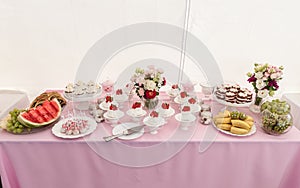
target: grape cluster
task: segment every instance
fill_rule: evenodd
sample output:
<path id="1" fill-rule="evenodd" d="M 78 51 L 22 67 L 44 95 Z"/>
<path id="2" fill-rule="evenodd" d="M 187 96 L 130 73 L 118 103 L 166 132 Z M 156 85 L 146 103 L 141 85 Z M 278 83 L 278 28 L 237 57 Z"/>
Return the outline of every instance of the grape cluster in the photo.
<path id="1" fill-rule="evenodd" d="M 279 115 L 285 115 L 290 113 L 290 105 L 285 101 L 280 101 L 279 99 L 275 99 L 271 101 L 272 102 L 268 101 L 264 102 L 261 106 L 261 112 L 267 109 L 271 112 L 274 113 L 278 114 Z"/>
<path id="2" fill-rule="evenodd" d="M 25 110 L 15 109 L 9 112 L 11 118 L 7 120 L 7 131 L 10 132 L 14 133 L 15 134 L 21 134 L 23 131 L 28 129 L 28 128 L 20 123 L 17 119 L 18 115 Z"/>
<path id="3" fill-rule="evenodd" d="M 232 111 L 230 115 L 231 115 L 231 119 L 236 119 L 245 120 L 247 116 L 246 115 L 245 113 L 237 111 Z"/>
<path id="4" fill-rule="evenodd" d="M 273 99 L 270 103 L 269 101 L 262 104 L 261 108 L 262 114 L 262 125 L 264 130 L 269 133 L 274 134 L 280 134 L 285 133 L 287 129 L 291 126 L 292 126 L 292 117 L 290 114 L 290 105 L 285 101 L 281 101 L 278 99 L 274 100 Z"/>

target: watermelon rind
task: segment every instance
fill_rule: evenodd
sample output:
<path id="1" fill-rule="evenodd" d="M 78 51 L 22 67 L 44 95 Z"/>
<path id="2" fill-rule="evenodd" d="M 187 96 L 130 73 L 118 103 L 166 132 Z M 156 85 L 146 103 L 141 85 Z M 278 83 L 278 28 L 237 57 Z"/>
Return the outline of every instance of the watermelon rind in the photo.
<path id="1" fill-rule="evenodd" d="M 22 116 L 24 113 L 28 113 L 26 111 L 19 114 L 18 118 L 17 118 L 19 122 L 25 126 L 29 127 L 30 128 L 36 128 L 49 125 L 50 124 L 54 122 L 59 119 L 61 114 L 62 110 L 61 106 L 59 102 L 56 98 L 55 98 L 50 101 L 54 101 L 57 105 L 59 109 L 57 113 L 56 117 L 55 117 L 52 119 L 48 121 L 46 121 L 42 123 L 38 123 L 30 121 Z M 34 110 L 37 108 L 33 108 L 30 110 Z"/>

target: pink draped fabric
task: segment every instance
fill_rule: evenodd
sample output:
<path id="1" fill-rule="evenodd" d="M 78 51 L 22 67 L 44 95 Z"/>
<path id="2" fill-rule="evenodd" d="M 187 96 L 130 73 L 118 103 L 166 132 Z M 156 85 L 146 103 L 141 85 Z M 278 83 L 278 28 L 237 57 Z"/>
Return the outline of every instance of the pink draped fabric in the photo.
<path id="1" fill-rule="evenodd" d="M 187 187 L 192 188 L 205 187 L 216 188 L 214 187 L 249 188 L 300 187 L 300 182 L 297 176 L 300 171 L 300 131 L 294 127 L 286 134 L 279 136 L 266 135 L 258 126 L 259 117 L 249 112 L 247 108 L 240 109 L 254 116 L 257 126 L 257 131 L 254 135 L 247 137 L 234 137 L 217 132 L 212 126 L 205 126 L 198 123 L 186 131 L 179 129 L 180 125 L 173 117 L 169 120 L 168 124 L 161 128 L 156 135 L 146 133 L 141 137 L 131 141 L 118 140 L 106 143 L 101 138 L 111 133 L 111 126 L 105 123 L 99 124 L 95 132 L 85 138 L 67 140 L 55 137 L 49 129 L 29 135 L 13 135 L 4 131 L 0 132 L 0 171 L 4 188 L 54 188 L 64 187 L 80 188 L 84 187 L 95 188 L 125 187 L 136 188 L 169 187 L 178 188 Z M 153 159 L 153 163 L 147 163 L 146 159 Z M 69 105 L 64 112 L 71 110 Z M 216 104 L 216 110 L 222 107 Z M 170 151 L 175 153 L 172 155 L 167 155 Z M 122 121 L 128 121 L 127 116 Z M 149 150 L 156 147 L 159 149 Z"/>

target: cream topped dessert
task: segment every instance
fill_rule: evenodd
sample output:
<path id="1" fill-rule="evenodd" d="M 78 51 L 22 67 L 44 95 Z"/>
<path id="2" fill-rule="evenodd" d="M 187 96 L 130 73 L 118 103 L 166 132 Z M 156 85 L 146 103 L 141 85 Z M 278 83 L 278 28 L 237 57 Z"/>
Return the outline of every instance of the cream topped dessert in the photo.
<path id="1" fill-rule="evenodd" d="M 117 105 L 113 104 L 111 104 L 107 113 L 108 116 L 112 118 L 118 118 L 118 113 L 119 109 L 118 109 Z"/>
<path id="2" fill-rule="evenodd" d="M 114 97 L 116 101 L 121 102 L 125 101 L 129 98 L 128 97 L 122 89 L 117 89 L 115 93 Z"/>
<path id="3" fill-rule="evenodd" d="M 187 105 L 186 105 L 182 107 L 181 112 L 181 118 L 183 121 L 187 121 L 190 120 L 191 111 L 191 107 Z"/>
<path id="4" fill-rule="evenodd" d="M 175 84 L 171 86 L 171 91 L 170 89 L 169 94 L 172 98 L 173 97 L 179 96 L 178 95 L 180 91 L 179 86 L 178 88 L 178 84 Z"/>
<path id="5" fill-rule="evenodd" d="M 143 111 L 141 102 L 135 102 L 132 106 L 131 110 L 131 114 L 134 116 L 140 116 L 144 114 L 144 109 Z"/>
<path id="6" fill-rule="evenodd" d="M 162 115 L 166 115 L 170 114 L 171 110 L 169 103 L 163 102 L 165 103 L 162 103 L 161 107 L 161 111 Z"/>
<path id="7" fill-rule="evenodd" d="M 148 123 L 152 125 L 156 125 L 159 124 L 160 121 L 159 114 L 157 111 L 153 110 L 149 115 L 149 118 Z"/>
<path id="8" fill-rule="evenodd" d="M 111 104 L 113 101 L 113 97 L 109 95 L 105 97 L 105 102 L 104 100 L 102 104 L 104 108 L 109 108 Z"/>
<path id="9" fill-rule="evenodd" d="M 183 103 L 187 102 L 188 98 L 188 96 L 187 92 L 183 91 L 181 92 L 180 93 L 179 98 L 179 102 L 182 103 Z"/>

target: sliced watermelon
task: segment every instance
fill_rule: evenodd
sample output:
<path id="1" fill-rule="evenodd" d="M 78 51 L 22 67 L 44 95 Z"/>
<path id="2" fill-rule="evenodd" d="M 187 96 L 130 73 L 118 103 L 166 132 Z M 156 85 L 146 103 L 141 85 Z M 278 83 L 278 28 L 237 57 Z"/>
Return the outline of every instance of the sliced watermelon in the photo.
<path id="1" fill-rule="evenodd" d="M 27 111 L 23 112 L 18 116 L 18 120 L 23 124 L 26 126 L 31 127 L 39 127 L 47 125 L 57 120 L 60 116 L 62 110 L 59 101 L 55 98 L 50 101 L 44 101 L 42 105 L 38 106 Z"/>

